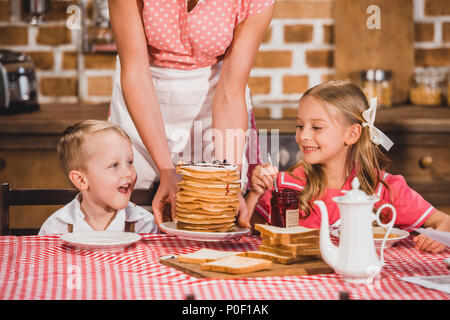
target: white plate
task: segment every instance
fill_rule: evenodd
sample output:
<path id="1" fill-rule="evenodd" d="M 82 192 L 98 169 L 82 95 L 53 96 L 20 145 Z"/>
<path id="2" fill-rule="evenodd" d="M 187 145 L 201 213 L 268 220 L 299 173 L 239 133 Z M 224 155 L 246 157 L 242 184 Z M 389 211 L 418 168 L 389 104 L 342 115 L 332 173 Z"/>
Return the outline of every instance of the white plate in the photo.
<path id="1" fill-rule="evenodd" d="M 238 240 L 245 234 L 249 233 L 250 229 L 248 229 L 236 226 L 236 232 L 199 232 L 179 229 L 178 230 L 176 226 L 176 222 L 165 222 L 160 225 L 161 230 L 170 235 L 174 235 L 180 238 L 188 240 L 203 241 L 217 241 Z"/>
<path id="2" fill-rule="evenodd" d="M 97 250 L 105 250 L 109 251 L 114 250 L 120 250 L 125 248 L 140 240 L 141 236 L 135 233 L 118 231 L 89 231 L 85 232 L 66 233 L 60 237 L 65 243 L 78 249 Z"/>
<path id="3" fill-rule="evenodd" d="M 397 234 L 398 236 L 399 237 L 392 238 L 388 238 L 386 241 L 385 248 L 389 247 L 393 245 L 399 241 L 408 237 L 410 233 L 406 231 L 401 229 L 396 228 L 392 228 L 391 233 L 392 234 Z M 383 239 L 384 238 L 374 238 L 374 242 L 376 249 L 380 249 Z M 384 233 L 384 229 L 380 227 L 373 227 L 374 233 Z M 337 237 L 339 237 L 339 230 L 338 228 L 331 231 L 331 235 Z"/>

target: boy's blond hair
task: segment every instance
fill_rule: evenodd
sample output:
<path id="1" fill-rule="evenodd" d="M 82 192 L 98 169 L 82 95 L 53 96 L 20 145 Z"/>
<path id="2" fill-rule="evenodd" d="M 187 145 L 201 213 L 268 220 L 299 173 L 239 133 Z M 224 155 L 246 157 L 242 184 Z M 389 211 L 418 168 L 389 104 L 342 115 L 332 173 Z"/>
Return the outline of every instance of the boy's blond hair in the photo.
<path id="1" fill-rule="evenodd" d="M 71 170 L 80 170 L 85 169 L 85 164 L 87 156 L 86 154 L 85 145 L 89 136 L 93 134 L 107 131 L 111 131 L 116 133 L 128 140 L 131 144 L 131 140 L 125 131 L 119 126 L 107 121 L 99 120 L 86 120 L 70 126 L 65 130 L 57 145 L 57 153 L 64 172 L 68 176 Z"/>

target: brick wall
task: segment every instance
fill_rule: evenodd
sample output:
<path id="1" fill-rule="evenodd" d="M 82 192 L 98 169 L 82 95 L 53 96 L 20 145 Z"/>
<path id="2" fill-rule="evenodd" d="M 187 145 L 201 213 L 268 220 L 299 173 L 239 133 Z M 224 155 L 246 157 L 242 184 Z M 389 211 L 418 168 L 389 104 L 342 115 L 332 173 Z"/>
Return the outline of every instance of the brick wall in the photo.
<path id="1" fill-rule="evenodd" d="M 115 66 L 115 54 L 108 53 L 104 54 L 100 53 L 78 54 L 78 45 L 80 38 L 79 30 L 70 30 L 66 25 L 66 21 L 69 16 L 67 9 L 70 5 L 77 4 L 78 0 L 51 0 L 51 11 L 45 15 L 48 22 L 41 26 L 30 26 L 21 20 L 26 18 L 15 19 L 12 1 L 8 0 L 0 0 L 0 48 L 27 52 L 32 58 L 36 66 L 39 92 L 39 103 L 46 103 L 58 102 L 67 103 L 75 103 L 80 101 L 88 103 L 109 102 L 111 93 Z"/>
<path id="2" fill-rule="evenodd" d="M 418 69 L 425 67 L 431 67 L 450 66 L 450 2 L 447 0 L 414 0 L 414 7 L 415 33 L 415 62 Z"/>
<path id="3" fill-rule="evenodd" d="M 334 0 L 318 0 L 314 1 L 300 0 L 277 0 L 275 12 L 268 34 L 261 45 L 249 82 L 254 103 L 258 108 L 256 115 L 262 117 L 280 118 L 288 112 L 290 108 L 296 108 L 298 99 L 306 89 L 327 79 L 334 74 L 333 52 L 334 48 L 333 39 L 333 12 Z"/>
<path id="4" fill-rule="evenodd" d="M 278 118 L 291 115 L 297 104 L 298 99 L 307 88 L 332 78 L 334 73 L 333 8 L 336 0 L 277 0 L 274 18 L 260 48 L 249 81 L 257 116 Z M 76 4 L 77 0 L 51 0 L 51 13 L 46 16 L 49 20 L 47 24 L 39 27 L 33 27 L 14 18 L 11 14 L 12 1 L 0 0 L 0 47 L 29 53 L 35 61 L 39 84 L 39 103 L 58 102 L 77 102 L 79 97 L 83 102 L 109 102 L 112 86 L 112 78 L 114 74 L 115 54 L 77 54 L 78 30 L 68 30 L 65 23 L 68 16 L 66 10 L 69 5 Z M 414 0 L 415 40 L 415 60 L 417 69 L 432 66 L 450 66 L 450 7 L 447 0 Z"/>

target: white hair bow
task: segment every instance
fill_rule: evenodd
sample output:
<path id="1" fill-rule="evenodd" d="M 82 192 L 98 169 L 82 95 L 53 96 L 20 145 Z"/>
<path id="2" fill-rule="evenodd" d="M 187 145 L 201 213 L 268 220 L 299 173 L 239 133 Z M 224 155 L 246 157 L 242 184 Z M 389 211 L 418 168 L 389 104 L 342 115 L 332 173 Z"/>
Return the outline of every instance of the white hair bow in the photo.
<path id="1" fill-rule="evenodd" d="M 363 122 L 362 125 L 364 127 L 368 126 L 371 139 L 372 142 L 377 145 L 381 145 L 388 151 L 392 147 L 393 143 L 385 134 L 374 126 L 375 119 L 377 106 L 377 97 L 375 97 L 370 99 L 370 107 L 362 113 L 362 116 L 366 122 Z"/>

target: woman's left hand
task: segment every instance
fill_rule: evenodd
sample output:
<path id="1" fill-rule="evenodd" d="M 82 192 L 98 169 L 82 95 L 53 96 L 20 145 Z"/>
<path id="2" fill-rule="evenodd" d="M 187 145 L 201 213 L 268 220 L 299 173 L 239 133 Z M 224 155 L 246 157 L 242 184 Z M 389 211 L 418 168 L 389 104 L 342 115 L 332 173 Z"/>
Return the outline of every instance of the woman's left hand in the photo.
<path id="1" fill-rule="evenodd" d="M 441 211 L 437 210 L 425 221 L 422 227 L 429 229 L 433 229 L 441 231 L 450 232 L 450 215 Z M 443 251 L 447 247 L 439 242 L 434 240 L 423 234 L 421 234 L 413 238 L 417 249 L 427 252 L 436 253 Z"/>
<path id="2" fill-rule="evenodd" d="M 434 240 L 423 234 L 421 234 L 413 238 L 413 240 L 416 244 L 416 248 L 423 251 L 433 253 L 438 253 L 444 250 L 446 247 L 445 245 L 440 243 L 440 242 Z"/>
<path id="3" fill-rule="evenodd" d="M 251 216 L 247 207 L 245 200 L 242 195 L 243 194 L 239 193 L 239 200 L 240 204 L 239 208 L 238 219 L 237 221 L 239 226 L 246 228 L 251 228 L 250 222 Z"/>

